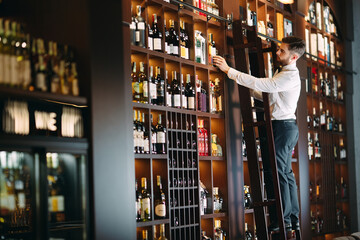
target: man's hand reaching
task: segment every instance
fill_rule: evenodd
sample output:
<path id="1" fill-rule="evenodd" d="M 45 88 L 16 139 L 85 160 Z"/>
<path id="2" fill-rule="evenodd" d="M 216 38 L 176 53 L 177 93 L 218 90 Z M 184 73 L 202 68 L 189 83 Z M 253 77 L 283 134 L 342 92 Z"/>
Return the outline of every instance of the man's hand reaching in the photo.
<path id="1" fill-rule="evenodd" d="M 213 56 L 213 60 L 216 67 L 217 66 L 219 69 L 227 74 L 230 68 L 226 62 L 225 59 L 220 56 Z"/>

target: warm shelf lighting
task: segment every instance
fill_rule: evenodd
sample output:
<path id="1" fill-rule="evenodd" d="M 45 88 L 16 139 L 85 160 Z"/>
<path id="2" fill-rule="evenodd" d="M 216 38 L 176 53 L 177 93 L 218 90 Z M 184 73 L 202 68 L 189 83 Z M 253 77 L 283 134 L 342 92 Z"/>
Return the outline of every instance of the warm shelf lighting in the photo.
<path id="1" fill-rule="evenodd" d="M 293 4 L 294 2 L 294 0 L 277 0 L 281 3 L 286 4 Z"/>

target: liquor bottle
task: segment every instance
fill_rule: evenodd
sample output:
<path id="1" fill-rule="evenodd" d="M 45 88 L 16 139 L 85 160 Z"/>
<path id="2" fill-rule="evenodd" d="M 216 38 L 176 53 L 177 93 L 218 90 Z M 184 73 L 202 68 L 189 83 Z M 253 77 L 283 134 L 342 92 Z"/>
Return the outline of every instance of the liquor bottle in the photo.
<path id="1" fill-rule="evenodd" d="M 51 223 L 59 222 L 63 222 L 66 220 L 65 211 L 65 198 L 64 193 L 65 189 L 64 182 L 65 184 L 64 176 L 63 167 L 61 167 L 61 163 L 57 153 L 47 153 L 46 156 L 48 172 L 48 189 L 49 215 L 49 219 Z"/>
<path id="2" fill-rule="evenodd" d="M 153 42 L 154 46 L 153 50 L 158 51 L 162 51 L 162 33 L 159 27 L 158 28 L 157 15 L 155 14 L 153 14 L 153 30 L 152 28 L 153 34 Z"/>
<path id="3" fill-rule="evenodd" d="M 160 224 L 160 238 L 159 236 L 158 240 L 167 240 L 167 239 L 165 235 L 165 224 Z"/>
<path id="4" fill-rule="evenodd" d="M 185 87 L 183 79 L 183 74 L 181 74 L 180 77 L 180 81 L 181 97 L 181 107 L 184 109 L 188 108 L 187 107 L 187 98 L 185 92 Z"/>
<path id="5" fill-rule="evenodd" d="M 325 73 L 325 82 L 326 86 L 325 91 L 325 96 L 330 98 L 332 94 L 331 93 L 331 83 L 328 77 L 328 73 L 326 71 Z"/>
<path id="6" fill-rule="evenodd" d="M 180 21 L 180 49 L 181 47 L 180 53 L 180 57 L 184 58 L 185 59 L 189 59 L 189 37 L 185 30 L 185 23 L 184 21 Z"/>
<path id="7" fill-rule="evenodd" d="M 158 123 L 156 126 L 156 153 L 159 154 L 166 154 L 166 150 L 165 146 L 166 142 L 166 129 L 163 125 L 162 127 L 162 116 L 160 113 L 158 116 Z"/>
<path id="8" fill-rule="evenodd" d="M 148 240 L 148 230 L 142 230 L 142 240 Z"/>
<path id="9" fill-rule="evenodd" d="M 224 238 L 224 232 L 221 228 L 221 220 L 215 220 L 214 223 L 214 239 L 217 240 L 223 240 Z"/>
<path id="10" fill-rule="evenodd" d="M 346 159 L 346 149 L 344 145 L 344 141 L 343 138 L 340 138 L 339 142 L 340 150 L 340 160 L 342 160 Z"/>
<path id="11" fill-rule="evenodd" d="M 204 138 L 203 124 L 203 120 L 199 119 L 198 122 L 198 150 L 199 156 L 204 156 L 205 147 Z"/>
<path id="12" fill-rule="evenodd" d="M 172 106 L 176 108 L 180 108 L 181 106 L 181 91 L 179 82 L 177 80 L 177 75 L 176 71 L 172 71 L 172 81 L 171 85 L 172 93 Z"/>
<path id="13" fill-rule="evenodd" d="M 222 211 L 222 208 L 223 200 L 219 194 L 219 188 L 217 187 L 213 187 L 213 209 L 214 213 L 218 213 Z"/>
<path id="14" fill-rule="evenodd" d="M 206 64 L 206 41 L 204 37 L 202 36 L 201 31 L 197 30 L 195 30 L 195 61 L 202 64 Z"/>
<path id="15" fill-rule="evenodd" d="M 157 187 L 158 187 L 157 191 L 157 195 L 155 199 L 155 217 L 160 219 L 161 218 L 166 218 L 166 198 L 162 188 L 161 177 L 160 175 L 157 175 Z"/>
<path id="16" fill-rule="evenodd" d="M 316 185 L 316 197 L 318 200 L 321 199 L 321 183 L 318 181 Z"/>
<path id="17" fill-rule="evenodd" d="M 312 129 L 313 123 L 312 122 L 312 118 L 309 114 L 308 109 L 307 111 L 307 122 L 309 130 L 311 127 Z"/>
<path id="18" fill-rule="evenodd" d="M 245 240 L 252 240 L 253 238 L 252 234 L 249 230 L 248 227 L 248 223 L 245 223 Z"/>
<path id="19" fill-rule="evenodd" d="M 320 124 L 320 120 L 319 116 L 316 115 L 316 109 L 317 108 L 313 107 L 313 127 L 317 129 L 318 127 L 319 129 Z"/>
<path id="20" fill-rule="evenodd" d="M 169 20 L 170 27 L 169 31 L 170 43 L 170 54 L 175 56 L 179 56 L 179 37 L 176 32 L 176 30 L 174 28 L 174 20 L 170 19 L 172 20 Z"/>
<path id="21" fill-rule="evenodd" d="M 270 19 L 270 14 L 268 13 L 266 14 L 267 22 L 267 35 L 270 37 L 274 37 L 274 29 L 273 24 Z M 270 41 L 269 38 L 268 41 Z"/>
<path id="22" fill-rule="evenodd" d="M 326 130 L 328 131 L 332 131 L 333 129 L 333 117 L 329 114 L 329 110 L 327 108 L 326 113 Z"/>
<path id="23" fill-rule="evenodd" d="M 219 113 L 221 113 L 223 110 L 222 102 L 223 102 L 221 91 L 221 89 L 219 83 L 220 82 L 219 78 L 216 78 L 215 81 L 215 85 L 214 89 L 216 102 L 216 111 L 214 112 Z"/>
<path id="24" fill-rule="evenodd" d="M 209 143 L 208 132 L 206 128 L 204 127 L 204 123 L 201 125 L 203 126 L 203 130 L 201 131 L 203 131 L 204 141 L 204 156 L 209 156 Z M 203 119 L 202 121 L 204 121 Z"/>
<path id="25" fill-rule="evenodd" d="M 344 181 L 343 177 L 341 177 L 340 194 L 341 198 L 347 198 L 347 191 L 348 191 L 346 183 Z"/>
<path id="26" fill-rule="evenodd" d="M 141 15 L 141 6 L 139 5 L 136 6 L 136 11 L 137 15 L 135 20 L 136 22 L 136 33 L 135 38 L 136 36 L 135 42 L 136 40 L 136 45 L 141 47 L 145 47 L 145 21 Z"/>
<path id="27" fill-rule="evenodd" d="M 136 178 L 135 182 L 136 198 L 136 221 L 141 221 L 141 198 L 142 196 L 138 190 L 138 183 Z"/>
<path id="28" fill-rule="evenodd" d="M 308 134 L 308 159 L 311 160 L 314 153 L 313 142 L 313 141 L 311 137 L 311 133 L 309 131 Z"/>
<path id="29" fill-rule="evenodd" d="M 165 43 L 165 53 L 170 54 L 171 54 L 170 43 L 170 34 L 166 27 L 166 20 L 164 20 L 164 27 Z"/>
<path id="30" fill-rule="evenodd" d="M 156 225 L 153 225 L 152 229 L 153 235 L 153 240 L 156 240 L 157 238 L 157 234 Z"/>
<path id="31" fill-rule="evenodd" d="M 244 206 L 247 210 L 248 209 L 252 206 L 252 198 L 250 192 L 250 187 L 246 185 L 244 185 Z"/>
<path id="32" fill-rule="evenodd" d="M 318 94 L 318 81 L 317 72 L 316 68 L 312 68 L 312 93 L 316 95 Z"/>
<path id="33" fill-rule="evenodd" d="M 157 78 L 154 78 L 153 73 L 153 66 L 150 66 L 150 70 L 149 83 L 150 101 L 150 103 L 156 105 L 157 103 L 157 87 L 158 83 Z"/>
<path id="34" fill-rule="evenodd" d="M 148 30 L 148 49 L 150 50 L 154 50 L 154 37 L 153 30 L 150 26 L 150 24 L 147 24 L 148 28 L 147 26 Z"/>
<path id="35" fill-rule="evenodd" d="M 135 16 L 132 16 L 131 18 L 130 33 L 130 39 L 131 45 L 136 45 L 136 23 Z M 131 12 L 133 12 L 133 9 L 131 4 Z"/>
<path id="36" fill-rule="evenodd" d="M 195 91 L 192 85 L 191 84 L 191 78 L 189 73 L 188 75 L 187 73 L 186 78 L 185 94 L 187 101 L 186 99 L 187 105 L 187 109 L 191 110 L 195 110 Z"/>
<path id="37" fill-rule="evenodd" d="M 211 33 L 209 33 L 208 38 L 208 63 L 209 65 L 213 65 L 213 56 L 216 56 L 216 50 L 215 43 L 213 39 L 213 34 Z"/>
<path id="38" fill-rule="evenodd" d="M 163 106 L 165 103 L 165 81 L 161 76 L 160 70 L 161 71 L 160 67 L 156 67 L 156 72 L 157 90 L 157 105 L 159 105 Z"/>
<path id="39" fill-rule="evenodd" d="M 340 117 L 339 119 L 338 126 L 338 130 L 341 134 L 343 131 L 343 125 Z"/>
<path id="40" fill-rule="evenodd" d="M 215 85 L 211 80 L 209 83 L 209 98 L 210 102 L 209 107 L 211 113 L 215 113 L 216 111 L 216 99 L 214 89 Z"/>
<path id="41" fill-rule="evenodd" d="M 323 77 L 322 73 L 320 72 L 319 74 L 320 88 L 321 95 L 324 97 L 327 95 L 325 95 L 326 89 L 326 85 L 324 80 Z"/>
<path id="42" fill-rule="evenodd" d="M 134 110 L 134 116 L 133 125 L 133 129 L 134 145 L 134 153 L 137 153 L 138 151 L 139 144 L 138 135 L 139 137 L 137 129 L 138 128 L 137 125 L 138 125 L 137 120 L 137 112 L 138 111 Z"/>
<path id="43" fill-rule="evenodd" d="M 140 102 L 143 103 L 148 103 L 148 81 L 146 76 L 144 72 L 144 63 L 142 62 L 140 62 L 140 72 L 138 76 L 139 80 L 139 87 L 141 95 L 140 96 Z"/>
<path id="44" fill-rule="evenodd" d="M 145 123 L 145 114 L 143 111 L 142 115 L 142 119 L 143 135 L 143 140 L 144 152 L 145 154 L 149 154 L 150 152 L 150 147 L 149 149 L 150 144 L 149 137 L 149 131 L 147 131 Z"/>
<path id="45" fill-rule="evenodd" d="M 326 130 L 326 119 L 325 110 L 323 108 L 322 102 L 320 102 L 320 114 L 321 112 L 320 119 L 320 125 L 322 130 Z"/>
<path id="46" fill-rule="evenodd" d="M 338 96 L 338 88 L 337 90 L 338 83 L 337 76 L 335 75 L 333 75 L 333 84 L 332 82 L 333 90 L 332 88 L 333 95 L 333 99 L 336 100 L 337 100 Z"/>
<path id="47" fill-rule="evenodd" d="M 315 132 L 314 135 L 315 136 L 314 139 L 314 148 L 315 150 L 314 155 L 315 159 L 320 159 L 321 157 L 321 148 L 320 143 L 318 137 L 318 133 Z"/>
<path id="48" fill-rule="evenodd" d="M 44 92 L 48 91 L 48 88 L 46 78 L 46 59 L 46 55 L 45 51 L 44 42 L 42 39 L 38 39 L 37 43 L 37 47 L 38 63 L 36 70 L 35 89 L 39 91 L 44 91 Z"/>
<path id="49" fill-rule="evenodd" d="M 147 187 L 147 180 L 144 176 L 142 179 L 141 177 L 141 185 L 142 189 L 141 196 L 141 221 L 150 221 L 151 219 L 151 194 L 148 192 Z"/>
<path id="50" fill-rule="evenodd" d="M 141 120 L 141 113 L 139 109 L 138 111 L 137 118 L 138 116 L 137 122 L 138 140 L 138 149 L 137 153 L 142 154 L 144 153 L 144 127 Z"/>

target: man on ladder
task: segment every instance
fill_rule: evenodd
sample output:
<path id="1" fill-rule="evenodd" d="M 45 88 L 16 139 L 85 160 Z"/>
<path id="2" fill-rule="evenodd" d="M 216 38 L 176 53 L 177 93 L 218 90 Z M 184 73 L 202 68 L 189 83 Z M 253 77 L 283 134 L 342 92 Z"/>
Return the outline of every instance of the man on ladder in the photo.
<path id="1" fill-rule="evenodd" d="M 291 230 L 300 230 L 299 219 L 299 207 L 296 183 L 291 164 L 292 155 L 292 151 L 298 140 L 299 135 L 295 112 L 300 93 L 301 83 L 298 69 L 295 62 L 305 53 L 305 43 L 302 39 L 291 36 L 283 38 L 280 47 L 276 53 L 278 62 L 282 65 L 282 69 L 275 72 L 274 77 L 264 78 L 257 78 L 248 74 L 240 72 L 234 69 L 229 67 L 225 60 L 219 56 L 214 56 L 214 63 L 219 69 L 227 74 L 229 78 L 234 80 L 239 84 L 254 90 L 254 97 L 261 96 L 260 92 L 265 92 L 269 93 L 271 116 L 273 131 L 280 188 L 283 211 L 284 221 L 287 234 L 290 239 Z M 266 156 L 263 156 L 264 180 L 268 199 L 274 199 L 274 191 L 270 166 L 266 160 Z M 275 206 L 269 206 L 270 222 L 269 231 L 277 231 L 279 228 Z"/>

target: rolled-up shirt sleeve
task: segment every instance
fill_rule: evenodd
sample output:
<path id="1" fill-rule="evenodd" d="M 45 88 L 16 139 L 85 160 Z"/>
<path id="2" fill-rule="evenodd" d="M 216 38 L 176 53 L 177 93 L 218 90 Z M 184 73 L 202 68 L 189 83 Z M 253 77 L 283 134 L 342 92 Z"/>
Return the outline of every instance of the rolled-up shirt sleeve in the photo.
<path id="1" fill-rule="evenodd" d="M 295 81 L 293 81 L 294 77 L 299 72 L 297 70 L 293 70 L 283 71 L 277 74 L 271 78 L 258 78 L 245 73 L 243 73 L 232 68 L 230 68 L 228 72 L 228 77 L 234 80 L 241 85 L 257 91 L 270 93 L 273 92 L 279 92 L 288 90 L 294 88 L 298 83 Z"/>

